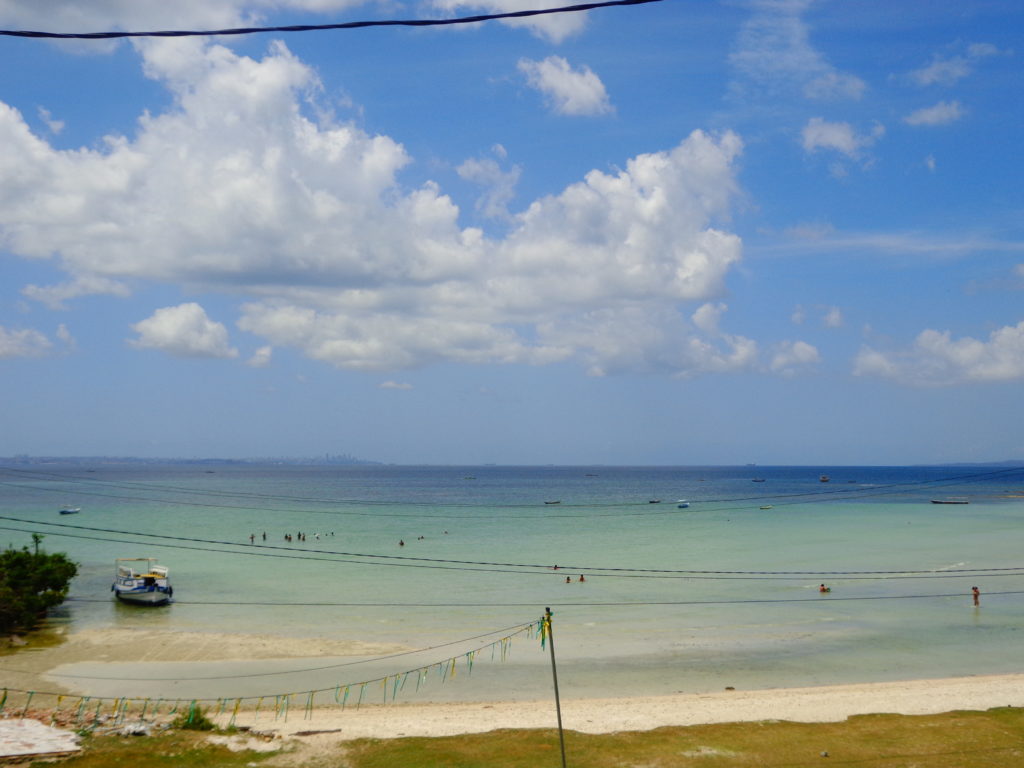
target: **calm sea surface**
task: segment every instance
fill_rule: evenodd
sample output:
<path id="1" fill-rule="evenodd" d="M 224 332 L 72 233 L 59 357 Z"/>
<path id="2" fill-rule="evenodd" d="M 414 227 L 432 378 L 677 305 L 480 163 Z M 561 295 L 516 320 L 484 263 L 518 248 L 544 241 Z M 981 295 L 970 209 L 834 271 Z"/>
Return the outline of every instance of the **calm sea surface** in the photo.
<path id="1" fill-rule="evenodd" d="M 209 665 L 159 665 L 173 673 L 153 675 L 134 664 L 119 680 L 77 679 L 75 689 L 97 695 L 166 695 L 170 683 L 146 678 L 175 676 L 174 695 L 220 697 L 271 695 L 360 682 L 430 664 L 498 639 L 503 629 L 535 621 L 549 605 L 553 612 L 559 681 L 563 697 L 614 696 L 1018 672 L 1024 621 L 1024 469 L 965 467 L 450 467 L 202 465 L 138 466 L 0 466 L 0 516 L 0 544 L 29 545 L 31 530 L 45 534 L 44 549 L 66 552 L 81 565 L 69 602 L 57 618 L 73 630 L 113 627 L 334 638 L 433 648 L 420 654 L 349 666 L 347 659 L 290 660 Z M 460 661 L 455 679 L 428 678 L 418 693 L 408 683 L 398 699 L 471 700 L 545 697 L 551 691 L 550 658 L 537 640 L 519 636 L 505 662 L 490 648 L 477 655 L 471 675 Z M 166 608 L 144 609 L 116 604 L 110 594 L 114 558 L 154 556 L 170 568 L 177 602 Z M 980 608 L 970 602 L 973 584 L 983 591 Z M 962 498 L 970 504 L 932 504 L 931 499 Z M 82 507 L 79 515 L 58 515 L 63 506 Z M 80 675 L 96 668 L 77 664 Z"/>

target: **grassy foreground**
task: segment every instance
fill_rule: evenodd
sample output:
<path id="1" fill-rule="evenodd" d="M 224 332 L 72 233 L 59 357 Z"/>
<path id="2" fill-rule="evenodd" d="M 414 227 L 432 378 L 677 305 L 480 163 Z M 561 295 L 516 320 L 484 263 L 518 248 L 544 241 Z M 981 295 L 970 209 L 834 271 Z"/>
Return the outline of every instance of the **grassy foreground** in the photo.
<path id="1" fill-rule="evenodd" d="M 1024 708 L 1000 708 L 981 712 L 961 712 L 924 716 L 878 715 L 857 716 L 841 723 L 799 723 L 776 721 L 659 728 L 651 731 L 593 735 L 571 732 L 566 733 L 567 765 L 571 768 L 745 768 L 749 766 L 855 766 L 859 768 L 1024 768 Z M 308 768 L 559 768 L 561 761 L 557 732 L 550 730 L 504 730 L 484 734 L 437 738 L 367 739 L 316 747 L 301 744 L 280 753 L 234 752 L 208 743 L 206 734 L 189 731 L 174 731 L 155 737 L 94 737 L 84 740 L 84 754 L 64 761 L 69 768 L 225 768 L 252 766 Z"/>

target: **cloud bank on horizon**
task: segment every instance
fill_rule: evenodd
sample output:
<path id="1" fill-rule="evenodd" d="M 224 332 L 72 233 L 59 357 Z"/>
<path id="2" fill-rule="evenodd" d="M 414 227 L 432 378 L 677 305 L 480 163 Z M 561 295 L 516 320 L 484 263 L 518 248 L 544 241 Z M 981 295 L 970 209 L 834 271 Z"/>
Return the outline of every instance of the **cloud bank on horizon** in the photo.
<path id="1" fill-rule="evenodd" d="M 620 18 L 642 26 L 645 13 L 681 28 L 695 19 L 678 4 L 546 16 L 429 34 L 450 49 L 491 35 L 500 75 L 459 71 L 458 77 L 493 94 L 493 107 L 531 113 L 538 149 L 534 155 L 496 135 L 464 149 L 418 130 L 415 119 L 383 121 L 373 111 L 394 111 L 392 104 L 357 103 L 315 46 L 291 39 L 142 39 L 129 43 L 23 43 L 90 69 L 108 58 L 137 67 L 141 92 L 124 97 L 134 121 L 87 137 L 74 133 L 81 109 L 75 103 L 0 96 L 0 242 L 17 297 L 0 316 L 0 360 L 33 360 L 81 354 L 76 307 L 130 306 L 136 316 L 102 332 L 132 354 L 218 360 L 256 370 L 279 366 L 283 349 L 335 369 L 394 376 L 432 366 L 574 366 L 589 376 L 650 375 L 684 379 L 729 373 L 792 380 L 820 376 L 824 367 L 846 377 L 928 387 L 1024 381 L 1024 320 L 1003 309 L 983 319 L 952 312 L 949 326 L 886 316 L 861 293 L 807 281 L 803 295 L 790 289 L 804 269 L 793 260 L 954 264 L 964 293 L 1000 290 L 1011 307 L 1024 287 L 1024 240 L 1012 223 L 1013 206 L 992 201 L 990 219 L 924 237 L 890 216 L 893 203 L 880 203 L 879 223 L 855 215 L 857 202 L 883 197 L 890 173 L 923 186 L 956 160 L 951 130 L 985 119 L 985 107 L 967 86 L 988 71 L 995 85 L 1020 74 L 1016 53 L 1000 39 L 966 41 L 954 31 L 910 45 L 881 72 L 848 55 L 842 62 L 815 27 L 816 13 L 848 22 L 841 8 L 807 0 L 753 1 L 702 10 L 700 20 L 726 28 L 728 46 L 709 52 L 720 88 L 701 124 L 678 118 L 686 106 L 661 91 L 638 110 L 643 68 L 691 67 L 668 33 L 629 63 L 606 46 Z M 315 22 L 395 12 L 394 6 L 354 0 L 241 0 L 168 4 L 148 0 L 38 3 L 0 1 L 0 27 L 55 30 L 209 28 L 287 20 L 297 13 Z M 407 6 L 418 15 L 481 13 L 555 6 L 550 0 L 427 0 Z M 587 157 L 589 142 L 547 178 L 540 168 L 560 161 L 545 143 L 545 130 L 564 143 L 594 131 L 604 149 Z M 780 321 L 764 322 L 752 280 L 772 292 L 771 263 L 786 263 L 788 287 L 778 292 Z M 801 184 L 808 190 L 785 211 L 775 200 Z M 454 124 L 474 118 L 455 102 L 444 106 Z M 378 389 L 400 391 L 414 388 L 389 377 Z M 920 279 L 905 291 L 942 291 Z M 981 257 L 986 268 L 972 277 L 966 264 Z M 650 136 L 637 129 L 640 114 L 651 120 Z M 882 267 L 877 280 L 901 280 Z"/>

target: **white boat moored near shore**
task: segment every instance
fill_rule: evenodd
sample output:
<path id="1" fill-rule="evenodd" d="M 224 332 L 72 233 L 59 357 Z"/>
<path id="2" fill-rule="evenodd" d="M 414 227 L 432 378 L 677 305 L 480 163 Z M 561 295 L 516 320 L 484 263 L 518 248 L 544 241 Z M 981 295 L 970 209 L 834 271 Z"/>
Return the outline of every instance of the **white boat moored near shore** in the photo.
<path id="1" fill-rule="evenodd" d="M 118 600 L 141 605 L 162 605 L 168 603 L 173 595 L 173 589 L 170 585 L 168 567 L 157 565 L 155 558 L 120 558 L 115 561 L 115 580 L 111 588 Z"/>

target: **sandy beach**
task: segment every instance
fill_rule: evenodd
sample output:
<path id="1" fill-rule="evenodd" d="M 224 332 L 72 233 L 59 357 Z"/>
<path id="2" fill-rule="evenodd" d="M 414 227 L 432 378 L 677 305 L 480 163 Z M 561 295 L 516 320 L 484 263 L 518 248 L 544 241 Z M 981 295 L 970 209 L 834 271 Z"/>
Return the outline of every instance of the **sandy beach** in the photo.
<path id="1" fill-rule="evenodd" d="M 562 700 L 562 718 L 565 729 L 589 733 L 648 730 L 664 726 L 679 726 L 714 723 L 777 720 L 808 722 L 835 722 L 857 714 L 889 713 L 913 715 L 938 713 L 956 710 L 981 710 L 1005 706 L 1024 706 L 1024 675 L 1002 675 L 947 679 L 712 693 L 614 699 Z M 251 712 L 240 713 L 235 724 L 284 737 L 305 733 L 332 741 L 362 738 L 431 737 L 509 729 L 553 728 L 557 726 L 554 698 L 544 701 L 495 703 L 365 706 L 359 709 L 317 709 L 305 720 L 300 710 L 285 721 L 264 713 L 256 719 Z"/>
<path id="2" fill-rule="evenodd" d="M 562 716 L 564 728 L 593 734 L 711 723 L 771 720 L 814 722 L 840 721 L 852 715 L 876 713 L 929 714 L 958 710 L 983 710 L 995 707 L 1024 706 L 1024 674 L 1015 674 L 758 690 L 725 690 L 707 693 L 684 693 L 664 696 L 580 699 L 562 696 Z M 130 659 L 141 662 L 200 661 L 307 658 L 340 653 L 375 655 L 396 651 L 396 646 L 341 643 L 319 639 L 106 629 L 72 633 L 63 644 L 39 649 L 27 649 L 0 658 L 3 685 L 26 690 L 72 691 L 55 684 L 48 673 L 74 662 Z M 337 741 L 368 737 L 439 736 L 507 729 L 555 728 L 557 723 L 554 696 L 536 701 L 497 701 L 462 703 L 397 703 L 339 707 L 317 707 L 307 714 L 296 700 L 288 716 L 275 717 L 270 707 L 258 713 L 245 707 L 235 715 L 235 724 L 256 732 L 283 737 L 303 735 L 307 738 Z M 231 715 L 225 712 L 218 719 L 226 725 Z"/>

